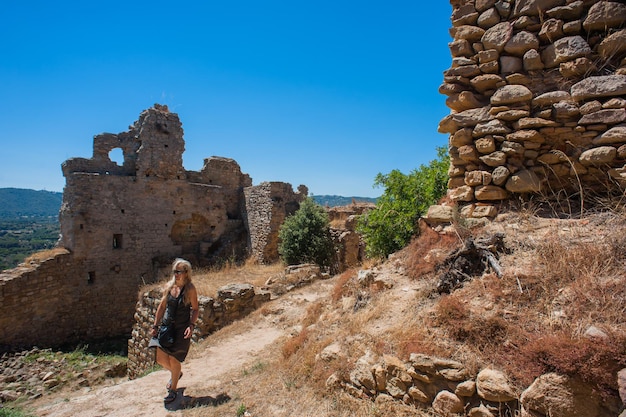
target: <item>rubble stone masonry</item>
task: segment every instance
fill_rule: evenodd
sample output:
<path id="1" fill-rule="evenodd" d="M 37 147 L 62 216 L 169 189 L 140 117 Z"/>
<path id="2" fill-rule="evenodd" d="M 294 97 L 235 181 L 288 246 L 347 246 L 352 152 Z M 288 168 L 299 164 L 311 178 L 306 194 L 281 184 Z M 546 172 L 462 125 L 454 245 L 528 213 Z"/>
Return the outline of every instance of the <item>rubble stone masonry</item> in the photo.
<path id="1" fill-rule="evenodd" d="M 195 266 L 210 265 L 222 259 L 242 258 L 251 255 L 263 260 L 277 258 L 274 238 L 284 217 L 298 208 L 306 193 L 306 186 L 299 187 L 304 193 L 294 192 L 288 183 L 265 183 L 255 186 L 234 160 L 218 157 L 207 158 L 200 172 L 186 171 L 181 163 L 184 145 L 182 126 L 177 114 L 169 112 L 166 106 L 156 105 L 142 113 L 128 131 L 117 134 L 106 133 L 94 136 L 92 158 L 72 158 L 61 164 L 66 181 L 60 213 L 61 235 L 55 254 L 33 265 L 25 265 L 0 273 L 0 350 L 34 346 L 44 347 L 130 335 L 140 286 L 165 279 L 174 257 L 185 257 Z M 110 160 L 109 155 L 113 149 L 121 149 L 125 158 L 121 166 Z M 243 196 L 267 195 L 264 201 Z M 248 225 L 266 224 L 261 228 Z"/>
<path id="2" fill-rule="evenodd" d="M 452 112 L 440 122 L 439 131 L 449 134 L 450 164 L 449 195 L 462 206 L 462 214 L 466 217 L 495 216 L 497 202 L 527 194 L 572 195 L 582 188 L 589 192 L 604 192 L 623 189 L 626 181 L 626 3 L 617 0 L 450 0 L 453 7 L 450 49 L 453 63 L 444 74 L 444 82 L 439 88 Z"/>

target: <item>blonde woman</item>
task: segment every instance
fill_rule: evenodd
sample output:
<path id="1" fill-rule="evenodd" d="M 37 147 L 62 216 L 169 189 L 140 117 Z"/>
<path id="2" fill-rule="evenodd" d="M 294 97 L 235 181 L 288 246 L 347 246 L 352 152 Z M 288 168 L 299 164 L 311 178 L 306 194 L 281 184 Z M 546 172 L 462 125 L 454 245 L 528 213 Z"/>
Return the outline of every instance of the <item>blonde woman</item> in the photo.
<path id="1" fill-rule="evenodd" d="M 171 378 L 167 385 L 168 395 L 163 399 L 167 403 L 176 400 L 178 380 L 182 377 L 181 364 L 185 359 L 189 350 L 191 337 L 197 320 L 199 311 L 197 291 L 191 280 L 192 274 L 191 263 L 178 257 L 172 264 L 172 278 L 167 284 L 164 290 L 163 296 L 157 309 L 151 333 L 152 337 L 149 347 L 156 348 L 156 362 L 171 372 Z M 173 345 L 164 347 L 165 343 L 160 343 L 157 337 L 160 328 L 167 325 L 173 326 Z"/>

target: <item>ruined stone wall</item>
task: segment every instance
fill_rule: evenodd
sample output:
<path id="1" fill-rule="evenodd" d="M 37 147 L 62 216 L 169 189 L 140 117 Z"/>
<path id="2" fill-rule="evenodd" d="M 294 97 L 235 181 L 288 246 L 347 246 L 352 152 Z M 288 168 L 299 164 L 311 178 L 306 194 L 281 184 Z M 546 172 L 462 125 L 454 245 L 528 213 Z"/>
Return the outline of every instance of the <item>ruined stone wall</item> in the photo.
<path id="1" fill-rule="evenodd" d="M 244 216 L 249 232 L 249 245 L 252 256 L 262 263 L 270 263 L 279 260 L 278 248 L 279 240 L 278 235 L 280 226 L 288 215 L 295 213 L 299 207 L 299 203 L 306 198 L 308 191 L 306 187 L 301 185 L 295 194 L 289 184 L 274 182 L 264 182 L 257 186 L 248 187 L 244 190 L 245 200 Z"/>
<path id="2" fill-rule="evenodd" d="M 526 194 L 573 195 L 582 189 L 603 193 L 623 189 L 626 178 L 626 3 L 615 0 L 451 0 L 453 8 L 450 48 L 453 66 L 445 72 L 440 92 L 448 96 L 446 102 L 452 113 L 440 122 L 439 132 L 448 133 L 451 160 L 449 188 L 451 197 L 462 204 L 462 214 L 468 217 L 495 216 L 497 202 Z"/>
<path id="3" fill-rule="evenodd" d="M 61 234 L 58 247 L 68 250 L 40 263 L 3 272 L 0 282 L 0 347 L 54 346 L 131 334 L 138 288 L 165 279 L 173 258 L 183 257 L 191 261 L 194 267 L 212 265 L 226 258 L 244 259 L 250 252 L 249 242 L 273 242 L 273 238 L 261 238 L 260 233 L 275 234 L 286 213 L 300 201 L 302 195 L 294 192 L 289 184 L 273 183 L 269 206 L 262 200 L 244 201 L 244 189 L 250 188 L 252 182 L 233 159 L 209 157 L 199 172 L 185 170 L 182 165 L 184 146 L 182 125 L 178 117 L 164 106 L 156 105 L 142 113 L 128 131 L 117 134 L 106 133 L 94 136 L 92 158 L 71 158 L 61 165 L 66 181 L 60 214 Z M 247 231 L 247 212 L 259 217 L 274 219 L 268 229 Z M 257 245 L 255 249 L 263 252 L 268 259 L 277 259 L 277 247 L 263 248 Z M 121 148 L 124 158 L 121 166 L 110 160 L 109 153 Z"/>

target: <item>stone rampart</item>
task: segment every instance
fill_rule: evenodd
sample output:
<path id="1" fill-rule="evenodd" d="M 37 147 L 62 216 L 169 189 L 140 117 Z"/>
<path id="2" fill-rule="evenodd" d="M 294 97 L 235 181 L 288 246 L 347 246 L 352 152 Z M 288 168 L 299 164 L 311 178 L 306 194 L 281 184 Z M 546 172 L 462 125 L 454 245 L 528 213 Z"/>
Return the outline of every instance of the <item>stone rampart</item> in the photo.
<path id="1" fill-rule="evenodd" d="M 485 207 L 501 201 L 525 195 L 580 195 L 581 191 L 603 193 L 623 190 L 626 179 L 626 7 L 624 1 L 569 0 L 450 0 L 453 7 L 450 49 L 453 64 L 445 73 L 440 92 L 448 96 L 446 103 L 452 113 L 440 122 L 439 131 L 448 134 L 451 159 L 449 189 L 450 196 L 464 206 L 462 214 L 472 218 L 474 207 L 480 207 L 478 216 L 495 215 L 496 211 Z"/>
<path id="2" fill-rule="evenodd" d="M 264 259 L 278 259 L 275 235 L 286 215 L 296 210 L 306 194 L 306 187 L 299 186 L 304 193 L 296 192 L 287 183 L 271 183 L 267 196 L 270 200 L 243 198 L 267 187 L 263 185 L 253 187 L 249 176 L 241 172 L 239 165 L 232 158 L 208 157 L 199 172 L 184 170 L 181 157 L 185 148 L 181 121 L 164 106 L 156 105 L 142 113 L 128 131 L 117 134 L 106 133 L 94 136 L 92 158 L 72 158 L 61 164 L 66 181 L 60 213 L 61 237 L 57 246 L 66 250 L 40 262 L 3 272 L 0 282 L 0 346 L 4 349 L 33 346 L 46 347 L 130 335 L 139 287 L 165 279 L 172 260 L 176 257 L 185 257 L 196 267 L 212 265 L 227 259 L 244 260 L 250 253 L 263 253 Z M 108 157 L 116 149 L 122 149 L 123 161 L 119 166 Z M 260 223 L 266 219 L 271 220 L 264 228 L 246 226 Z M 267 249 L 261 242 L 269 242 Z"/>

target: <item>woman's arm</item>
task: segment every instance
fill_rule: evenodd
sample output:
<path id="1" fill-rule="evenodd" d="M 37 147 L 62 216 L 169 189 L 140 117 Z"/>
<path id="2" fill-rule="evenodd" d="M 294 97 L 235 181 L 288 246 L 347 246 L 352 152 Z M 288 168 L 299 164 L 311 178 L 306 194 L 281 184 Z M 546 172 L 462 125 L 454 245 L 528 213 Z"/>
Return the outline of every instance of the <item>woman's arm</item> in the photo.
<path id="1" fill-rule="evenodd" d="M 185 338 L 189 338 L 192 336 L 195 325 L 199 315 L 199 308 L 197 292 L 195 286 L 191 285 L 189 289 L 188 288 L 188 293 L 191 305 L 190 320 L 190 324 L 185 331 L 184 336 Z"/>
<path id="2" fill-rule="evenodd" d="M 158 328 L 164 314 L 166 306 L 166 299 L 167 298 L 163 297 L 160 302 L 155 315 L 155 319 L 151 331 L 152 336 L 156 336 L 158 332 Z"/>

